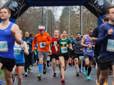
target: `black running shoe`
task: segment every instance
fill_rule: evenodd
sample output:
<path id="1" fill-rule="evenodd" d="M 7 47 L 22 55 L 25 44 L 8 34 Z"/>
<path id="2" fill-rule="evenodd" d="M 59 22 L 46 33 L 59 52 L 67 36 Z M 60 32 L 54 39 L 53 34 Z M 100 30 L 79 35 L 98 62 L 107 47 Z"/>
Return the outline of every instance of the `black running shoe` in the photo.
<path id="1" fill-rule="evenodd" d="M 44 69 L 43 74 L 46 74 L 46 70 L 45 71 Z"/>
<path id="2" fill-rule="evenodd" d="M 25 72 L 24 76 L 27 77 L 28 77 L 28 72 Z"/>
<path id="3" fill-rule="evenodd" d="M 54 72 L 53 77 L 56 77 L 56 73 L 55 74 Z"/>
<path id="4" fill-rule="evenodd" d="M 37 78 L 40 82 L 41 80 L 41 76 L 37 76 Z"/>
<path id="5" fill-rule="evenodd" d="M 79 77 L 79 73 L 77 73 L 76 76 Z"/>

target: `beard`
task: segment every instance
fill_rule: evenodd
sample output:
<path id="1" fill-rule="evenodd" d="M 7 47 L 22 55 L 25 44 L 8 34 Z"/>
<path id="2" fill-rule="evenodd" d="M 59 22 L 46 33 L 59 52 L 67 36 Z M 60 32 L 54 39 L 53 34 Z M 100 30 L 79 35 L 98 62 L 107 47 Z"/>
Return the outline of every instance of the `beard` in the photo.
<path id="1" fill-rule="evenodd" d="M 80 39 L 80 37 L 75 38 L 79 41 Z"/>
<path id="2" fill-rule="evenodd" d="M 44 31 L 41 31 L 40 34 L 43 35 L 44 33 Z"/>

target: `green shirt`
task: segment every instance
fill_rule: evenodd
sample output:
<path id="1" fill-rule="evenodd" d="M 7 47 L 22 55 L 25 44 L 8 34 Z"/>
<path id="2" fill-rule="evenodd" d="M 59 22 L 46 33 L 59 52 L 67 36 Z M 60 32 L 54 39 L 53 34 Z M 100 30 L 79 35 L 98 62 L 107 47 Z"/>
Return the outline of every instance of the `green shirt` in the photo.
<path id="1" fill-rule="evenodd" d="M 67 39 L 60 39 L 59 41 L 60 49 L 60 53 L 65 54 L 63 53 L 68 53 L 68 45 L 70 44 L 70 40 L 66 38 Z"/>

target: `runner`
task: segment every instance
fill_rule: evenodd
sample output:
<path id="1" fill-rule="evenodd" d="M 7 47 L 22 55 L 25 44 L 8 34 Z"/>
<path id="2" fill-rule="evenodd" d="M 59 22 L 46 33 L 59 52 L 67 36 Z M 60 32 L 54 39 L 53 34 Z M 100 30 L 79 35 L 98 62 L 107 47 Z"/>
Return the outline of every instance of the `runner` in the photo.
<path id="1" fill-rule="evenodd" d="M 69 59 L 68 50 L 68 49 L 72 49 L 72 46 L 68 38 L 66 38 L 66 33 L 62 33 L 64 34 L 61 34 L 61 39 L 59 40 L 60 50 L 60 57 L 59 58 L 60 64 L 61 78 L 61 83 L 65 83 L 65 71 L 68 59 Z"/>
<path id="2" fill-rule="evenodd" d="M 18 85 L 22 85 L 23 75 L 24 71 L 25 59 L 24 54 L 27 55 L 29 54 L 28 49 L 26 42 L 25 41 L 23 45 L 20 45 L 15 42 L 14 50 L 14 54 L 16 61 L 16 69 L 15 69 L 18 80 Z M 21 30 L 21 34 L 22 35 L 22 32 Z M 21 38 L 23 37 L 21 36 Z"/>
<path id="3" fill-rule="evenodd" d="M 75 42 L 73 44 L 74 53 L 73 54 L 73 59 L 76 70 L 76 76 L 79 76 L 79 69 L 80 71 L 79 67 L 80 63 L 79 57 L 82 56 L 83 56 L 83 49 L 81 43 L 81 35 L 78 33 L 76 36 Z"/>
<path id="4" fill-rule="evenodd" d="M 38 55 L 39 59 L 38 64 L 38 79 L 41 80 L 42 73 L 46 74 L 46 67 L 48 54 L 50 51 L 51 38 L 49 34 L 46 32 L 45 31 L 45 26 L 39 26 L 38 29 L 39 30 L 38 34 L 36 34 L 33 41 L 32 46 L 33 52 L 34 50 L 34 48 L 37 43 L 38 45 Z"/>
<path id="5" fill-rule="evenodd" d="M 33 62 L 32 53 L 32 42 L 33 38 L 30 37 L 30 33 L 29 32 L 25 32 L 25 35 L 23 39 L 27 44 L 27 45 L 29 49 L 29 55 L 25 55 L 25 77 L 27 77 L 29 72 L 30 72 Z"/>
<path id="6" fill-rule="evenodd" d="M 98 38 L 99 32 L 99 28 L 103 25 L 105 25 L 109 20 L 109 18 L 106 14 L 103 19 L 103 24 L 102 24 L 94 29 L 92 35 L 92 37 L 96 38 L 94 41 L 95 41 L 95 45 L 94 54 L 96 55 L 94 55 L 96 62 L 96 67 L 97 75 L 96 84 L 99 85 L 99 82 L 100 70 L 98 66 L 98 62 L 99 64 L 98 59 L 98 58 L 100 51 L 100 44 L 98 43 L 96 43 L 97 38 Z M 106 81 L 106 83 L 107 83 L 107 82 Z"/>
<path id="7" fill-rule="evenodd" d="M 73 57 L 75 56 L 74 51 L 75 50 L 69 50 L 69 55 L 68 64 L 69 66 L 73 66 Z M 74 35 L 69 36 L 68 38 L 73 46 L 74 43 L 76 43 L 76 39 L 75 39 Z"/>
<path id="8" fill-rule="evenodd" d="M 84 48 L 83 51 L 85 59 L 84 62 L 85 71 L 84 72 L 85 75 L 87 80 L 91 80 L 90 74 L 92 69 L 92 63 L 94 55 L 93 44 L 92 37 L 91 39 L 92 30 L 90 29 L 87 34 L 83 36 L 81 43 L 81 44 Z"/>
<path id="9" fill-rule="evenodd" d="M 103 25 L 99 28 L 99 35 L 97 41 L 98 45 L 99 43 L 100 45 L 100 49 L 101 47 L 98 59 L 99 64 L 98 65 L 100 70 L 100 74 L 99 81 L 100 85 L 101 85 L 106 84 L 103 82 L 107 81 L 106 82 L 108 81 L 108 78 L 109 68 L 112 67 L 112 77 L 113 75 L 112 81 L 112 85 L 114 85 L 114 43 L 113 45 L 114 41 L 114 6 L 110 6 L 112 7 L 109 7 L 107 11 L 107 15 L 109 16 L 109 22 L 107 24 Z M 108 84 L 107 82 L 106 85 L 108 85 Z M 103 44 L 100 44 L 101 42 Z"/>
<path id="10" fill-rule="evenodd" d="M 37 65 L 38 55 L 38 50 L 36 45 L 33 52 L 34 64 L 35 65 Z"/>
<path id="11" fill-rule="evenodd" d="M 10 21 L 9 19 L 11 15 L 11 12 L 9 8 L 3 7 L 4 8 L 0 8 L 0 19 L 2 20 L 0 24 L 0 70 L 1 68 L 4 69 L 5 78 L 6 82 L 6 85 L 13 85 L 12 76 L 12 71 L 15 64 L 15 60 L 13 47 L 15 42 L 15 41 L 20 44 L 24 43 L 23 42 L 21 38 L 19 37 L 20 35 L 20 30 L 18 26 L 18 25 L 15 24 L 11 22 Z"/>
<path id="12" fill-rule="evenodd" d="M 58 63 L 59 57 L 58 53 L 59 54 L 60 49 L 58 44 L 59 38 L 60 37 L 59 34 L 59 30 L 55 30 L 54 33 L 54 37 L 52 39 L 51 47 L 52 53 L 51 58 L 53 71 L 53 77 L 56 77 L 56 66 Z"/>
<path id="13" fill-rule="evenodd" d="M 64 34 L 65 38 L 69 38 L 68 37 L 67 31 L 64 30 L 62 33 Z"/>

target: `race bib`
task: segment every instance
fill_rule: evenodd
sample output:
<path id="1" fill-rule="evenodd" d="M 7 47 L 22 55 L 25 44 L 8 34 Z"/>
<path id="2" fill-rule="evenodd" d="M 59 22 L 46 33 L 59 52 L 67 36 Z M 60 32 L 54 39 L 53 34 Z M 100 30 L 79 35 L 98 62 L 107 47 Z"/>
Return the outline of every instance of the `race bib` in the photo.
<path id="1" fill-rule="evenodd" d="M 14 54 L 16 55 L 20 55 L 21 54 L 21 50 L 23 49 L 19 48 L 14 48 Z"/>
<path id="2" fill-rule="evenodd" d="M 107 47 L 107 51 L 112 52 L 114 52 L 114 40 L 108 39 Z"/>
<path id="3" fill-rule="evenodd" d="M 67 53 L 68 52 L 67 47 L 61 47 L 61 53 Z"/>
<path id="4" fill-rule="evenodd" d="M 43 42 L 40 43 L 40 48 L 45 48 L 45 46 Z"/>
<path id="5" fill-rule="evenodd" d="M 50 61 L 50 57 L 48 55 L 47 60 L 48 61 Z"/>
<path id="6" fill-rule="evenodd" d="M 82 60 L 84 59 L 84 56 L 79 56 L 79 59 Z"/>
<path id="7" fill-rule="evenodd" d="M 91 48 L 87 48 L 87 52 L 89 53 L 93 51 Z"/>
<path id="8" fill-rule="evenodd" d="M 7 41 L 0 41 L 0 52 L 8 52 L 8 46 Z"/>
<path id="9" fill-rule="evenodd" d="M 57 45 L 57 43 L 58 42 L 54 41 L 54 45 Z"/>
<path id="10" fill-rule="evenodd" d="M 30 50 L 30 48 L 28 44 L 27 45 L 28 50 Z"/>

